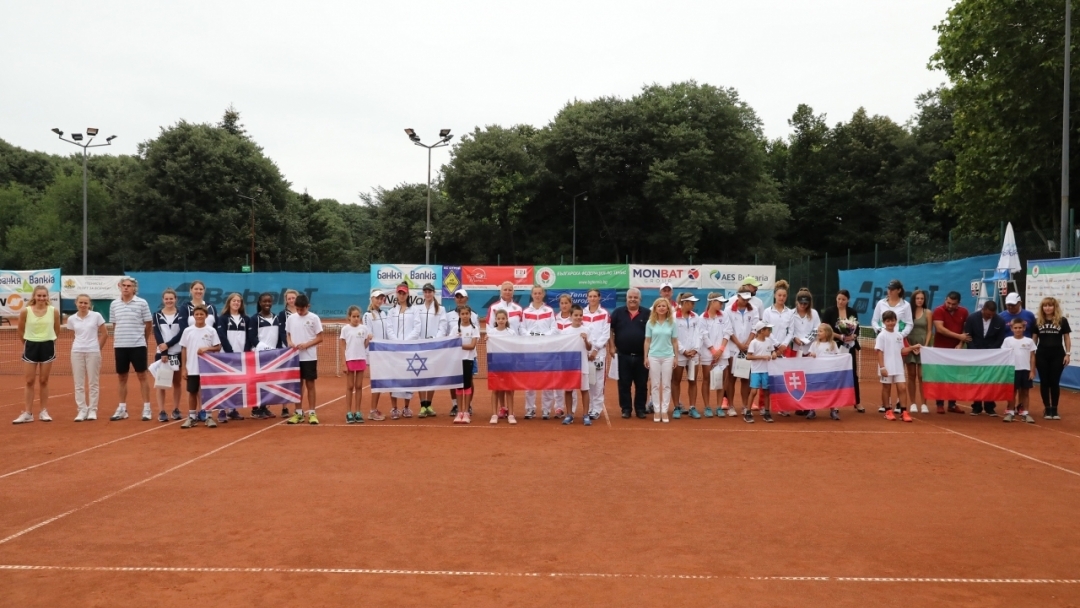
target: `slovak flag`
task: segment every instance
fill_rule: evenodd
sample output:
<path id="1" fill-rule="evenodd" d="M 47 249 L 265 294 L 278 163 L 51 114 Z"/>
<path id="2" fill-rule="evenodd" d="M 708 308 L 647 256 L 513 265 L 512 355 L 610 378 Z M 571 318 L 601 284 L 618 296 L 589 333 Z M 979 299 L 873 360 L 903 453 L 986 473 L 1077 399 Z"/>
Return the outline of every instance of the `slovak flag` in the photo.
<path id="1" fill-rule="evenodd" d="M 501 336 L 491 333 L 487 345 L 488 388 L 494 390 L 576 390 L 581 388 L 583 374 L 587 364 L 587 357 L 581 337 L 577 334 L 566 334 L 546 336 Z"/>
<path id="2" fill-rule="evenodd" d="M 220 409 L 251 408 L 267 405 L 278 405 L 300 402 L 300 378 L 298 352 L 293 349 L 276 349 L 270 350 L 233 353 L 216 352 L 199 355 L 200 391 L 203 410 Z"/>
<path id="3" fill-rule="evenodd" d="M 854 382 L 851 357 L 846 356 L 829 356 L 789 358 L 776 359 L 769 362 L 769 385 L 771 408 L 776 411 L 811 410 L 849 406 L 855 404 Z"/>
<path id="4" fill-rule="evenodd" d="M 368 363 L 370 368 L 371 392 L 397 392 L 430 391 L 463 387 L 462 342 L 460 337 L 391 342 L 375 340 L 370 343 Z"/>

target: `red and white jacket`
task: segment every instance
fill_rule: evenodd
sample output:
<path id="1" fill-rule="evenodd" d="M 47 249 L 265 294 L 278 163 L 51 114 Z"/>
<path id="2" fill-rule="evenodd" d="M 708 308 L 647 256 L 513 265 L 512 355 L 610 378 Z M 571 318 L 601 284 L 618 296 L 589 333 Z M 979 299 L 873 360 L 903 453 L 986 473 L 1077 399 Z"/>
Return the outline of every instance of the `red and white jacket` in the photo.
<path id="1" fill-rule="evenodd" d="M 582 322 L 588 331 L 593 353 L 601 353 L 605 351 L 610 335 L 610 314 L 602 307 L 598 306 L 595 312 L 590 312 L 587 305 L 583 312 Z"/>
<path id="2" fill-rule="evenodd" d="M 551 307 L 543 304 L 538 308 L 534 308 L 532 303 L 531 305 L 523 309 L 522 316 L 522 331 L 523 335 L 550 335 L 554 334 L 556 329 L 555 320 L 555 312 Z"/>
<path id="3" fill-rule="evenodd" d="M 490 307 L 488 316 L 486 322 L 488 327 L 494 328 L 495 324 L 495 315 L 498 310 L 506 310 L 509 324 L 509 329 L 513 335 L 522 335 L 521 328 L 523 313 L 522 307 L 514 301 L 507 302 L 501 299 Z"/>
<path id="4" fill-rule="evenodd" d="M 562 330 L 572 325 L 572 314 L 565 317 L 561 316 L 561 312 L 556 312 L 554 316 L 554 321 L 555 329 L 557 333 L 562 333 Z"/>

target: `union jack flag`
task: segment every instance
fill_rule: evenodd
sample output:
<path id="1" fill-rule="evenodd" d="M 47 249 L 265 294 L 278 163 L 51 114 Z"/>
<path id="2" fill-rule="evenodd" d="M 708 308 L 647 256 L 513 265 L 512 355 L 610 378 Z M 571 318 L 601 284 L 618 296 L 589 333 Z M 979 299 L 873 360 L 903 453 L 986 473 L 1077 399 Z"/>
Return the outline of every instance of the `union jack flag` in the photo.
<path id="1" fill-rule="evenodd" d="M 238 353 L 208 353 L 199 355 L 200 391 L 203 410 L 219 409 L 250 408 L 267 405 L 300 403 L 300 378 L 298 352 L 291 348 Z"/>

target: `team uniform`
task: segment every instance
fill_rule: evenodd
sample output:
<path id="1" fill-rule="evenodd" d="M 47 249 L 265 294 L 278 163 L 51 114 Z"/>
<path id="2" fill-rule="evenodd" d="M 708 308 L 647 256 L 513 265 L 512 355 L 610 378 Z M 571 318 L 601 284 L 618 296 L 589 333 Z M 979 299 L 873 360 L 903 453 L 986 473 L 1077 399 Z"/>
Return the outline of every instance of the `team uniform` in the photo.
<path id="1" fill-rule="evenodd" d="M 174 372 L 180 371 L 180 357 L 182 348 L 180 342 L 183 332 L 187 326 L 187 320 L 179 310 L 171 315 L 164 313 L 163 309 L 154 313 L 152 321 L 152 327 L 156 343 L 159 347 L 163 344 L 167 346 L 167 350 L 163 353 L 168 355 L 168 363 Z M 155 358 L 160 359 L 162 352 L 156 352 Z"/>
<path id="2" fill-rule="evenodd" d="M 754 324 L 760 320 L 759 309 L 755 309 L 748 310 L 730 311 L 726 313 L 731 331 L 731 336 L 744 343 L 753 335 L 753 330 Z M 725 356 L 730 358 L 739 357 L 741 354 L 737 348 L 729 348 L 725 350 Z"/>
<path id="3" fill-rule="evenodd" d="M 761 299 L 755 295 L 750 297 L 749 301 L 754 311 L 759 312 L 759 317 L 766 308 Z M 737 294 L 732 296 L 730 301 L 726 308 L 726 312 L 734 312 L 738 296 Z"/>
<path id="4" fill-rule="evenodd" d="M 554 325 L 555 333 L 562 334 L 564 330 L 572 325 L 572 320 L 571 316 L 562 316 L 561 311 L 554 314 Z M 566 411 L 565 396 L 564 391 L 555 391 L 555 409 L 558 410 Z M 579 399 L 577 391 L 572 394 L 572 409 L 569 411 L 576 411 Z"/>
<path id="5" fill-rule="evenodd" d="M 362 324 L 356 326 L 346 325 L 341 328 L 340 339 L 345 342 L 345 351 L 346 369 L 350 372 L 362 372 L 366 370 L 366 362 L 368 355 L 367 338 L 372 335 L 369 329 Z"/>
<path id="6" fill-rule="evenodd" d="M 810 347 L 816 340 L 817 329 L 821 323 L 818 312 L 811 308 L 809 317 L 803 317 L 793 312 L 791 316 L 791 335 L 792 341 L 791 348 L 797 352 L 799 356 L 805 356 L 810 352 Z M 797 337 L 800 338 L 810 343 L 800 345 L 793 340 Z"/>
<path id="7" fill-rule="evenodd" d="M 250 341 L 251 337 L 249 330 L 251 326 L 249 319 L 239 314 L 226 314 L 217 318 L 215 324 L 222 346 L 222 351 L 230 353 L 242 353 L 253 349 L 255 344 Z"/>
<path id="8" fill-rule="evenodd" d="M 287 347 L 285 336 L 285 320 L 281 314 L 264 317 L 256 313 L 249 318 L 249 325 L 254 331 L 254 350 L 269 350 Z"/>
<path id="9" fill-rule="evenodd" d="M 388 339 L 394 341 L 401 341 L 406 340 L 413 330 L 413 307 L 407 307 L 403 311 L 400 305 L 392 307 L 387 314 L 386 326 L 389 331 Z M 401 398 L 407 401 L 411 400 L 413 396 L 413 392 L 395 391 L 390 394 L 392 398 Z M 391 418 L 396 419 L 395 413 L 392 409 Z"/>
<path id="10" fill-rule="evenodd" d="M 699 350 L 700 364 L 707 367 L 712 365 L 714 359 L 717 355 L 720 359 L 717 364 L 720 369 L 724 369 L 730 360 L 730 349 L 726 348 L 723 353 L 719 353 L 719 349 L 724 340 L 732 336 L 730 324 L 727 318 L 728 314 L 722 312 L 714 316 L 702 315 L 698 322 L 698 335 L 697 342 Z"/>
<path id="11" fill-rule="evenodd" d="M 380 309 L 372 311 L 371 309 L 363 314 L 362 321 L 363 325 L 368 328 L 374 340 L 382 340 L 384 341 L 392 339 L 392 324 L 388 314 Z"/>
<path id="12" fill-rule="evenodd" d="M 286 332 L 294 345 L 305 343 L 312 340 L 323 331 L 321 321 L 315 313 L 309 312 L 303 315 L 297 314 L 291 315 L 286 322 Z M 316 380 L 318 359 L 317 352 L 317 346 L 313 346 L 299 351 L 300 376 L 302 380 Z"/>
<path id="13" fill-rule="evenodd" d="M 685 367 L 698 364 L 700 360 L 697 356 L 690 358 L 685 353 L 692 350 L 699 350 L 700 346 L 699 321 L 701 317 L 692 311 L 686 316 L 681 309 L 675 313 L 676 335 L 680 352 L 676 353 L 676 366 Z"/>
<path id="14" fill-rule="evenodd" d="M 458 329 L 460 318 L 460 313 L 456 310 L 447 310 L 442 319 L 442 328 L 438 335 L 441 337 L 450 337 L 458 335 Z M 470 311 L 470 317 L 471 325 L 475 328 L 479 328 L 478 317 L 475 311 Z"/>
<path id="15" fill-rule="evenodd" d="M 488 316 L 486 322 L 488 327 L 494 327 L 496 313 L 500 310 L 505 310 L 508 317 L 508 326 L 513 335 L 522 335 L 521 327 L 523 314 L 523 310 L 521 306 L 513 301 L 508 302 L 501 300 L 490 306 Z"/>
<path id="16" fill-rule="evenodd" d="M 777 311 L 774 305 L 764 309 L 755 309 L 760 312 L 761 320 L 773 326 L 773 330 L 770 337 L 778 348 L 787 348 L 792 346 L 792 342 L 795 335 L 792 326 L 794 314 L 794 310 L 786 307 L 781 311 Z"/>
<path id="17" fill-rule="evenodd" d="M 207 327 L 215 328 L 217 315 L 215 307 L 211 304 L 204 301 L 203 305 L 206 309 L 207 316 L 205 322 Z M 182 309 L 186 326 L 195 326 L 193 314 L 195 305 L 189 300 Z"/>
<path id="18" fill-rule="evenodd" d="M 899 331 L 891 331 L 883 330 L 878 335 L 875 341 L 875 350 L 883 352 L 883 367 L 887 372 L 887 376 L 881 376 L 881 366 L 877 369 L 882 384 L 900 384 L 906 382 L 902 353 L 902 349 L 907 346 L 905 336 Z"/>
<path id="19" fill-rule="evenodd" d="M 523 310 L 522 330 L 525 335 L 532 336 L 546 336 L 555 334 L 555 312 L 550 306 L 542 305 L 537 309 L 531 304 Z M 556 391 L 550 390 L 541 391 L 542 415 L 549 416 L 555 404 L 555 397 Z M 528 389 L 525 393 L 525 416 L 528 420 L 536 415 L 536 391 Z"/>
<path id="20" fill-rule="evenodd" d="M 606 348 L 610 335 L 610 314 L 602 307 L 598 306 L 595 312 L 591 312 L 587 305 L 583 311 L 582 326 L 588 330 L 589 339 L 595 359 L 589 362 L 592 367 L 589 377 L 590 382 L 588 388 L 590 395 L 589 416 L 596 420 L 604 410 L 604 392 L 606 380 Z"/>
<path id="21" fill-rule="evenodd" d="M 768 390 L 769 386 L 768 379 L 768 365 L 769 361 L 766 359 L 753 359 L 750 361 L 751 369 L 750 385 L 752 389 L 757 389 Z M 770 337 L 763 340 L 754 339 L 750 343 L 747 350 L 747 354 L 757 356 L 764 356 L 771 355 L 776 348 L 776 345 Z"/>
<path id="22" fill-rule="evenodd" d="M 410 310 L 412 314 L 413 321 L 411 330 L 406 339 L 412 340 L 436 338 L 441 335 L 444 313 L 442 307 L 433 300 L 430 305 L 424 302 L 412 306 Z"/>

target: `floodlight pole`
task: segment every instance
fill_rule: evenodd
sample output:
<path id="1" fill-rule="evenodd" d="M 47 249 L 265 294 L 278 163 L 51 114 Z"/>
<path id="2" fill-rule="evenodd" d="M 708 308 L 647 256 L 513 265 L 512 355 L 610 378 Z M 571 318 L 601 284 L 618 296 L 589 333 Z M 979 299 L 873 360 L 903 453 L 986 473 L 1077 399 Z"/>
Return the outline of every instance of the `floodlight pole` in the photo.
<path id="1" fill-rule="evenodd" d="M 576 266 L 576 202 L 577 198 L 588 194 L 586 190 L 573 196 L 573 225 L 572 248 L 572 264 Z M 587 200 L 587 195 L 584 199 Z"/>
<path id="2" fill-rule="evenodd" d="M 102 144 L 91 144 L 96 135 L 88 135 L 88 141 L 84 144 L 80 143 L 72 139 L 67 139 L 63 137 L 63 132 L 57 129 L 53 129 L 61 140 L 72 144 L 82 148 L 83 164 L 83 202 L 82 209 L 83 213 L 82 248 L 82 273 L 85 277 L 88 273 L 88 183 L 87 170 L 88 148 L 110 146 L 112 140 L 116 136 L 111 136 L 106 139 L 106 143 Z"/>
<path id="3" fill-rule="evenodd" d="M 256 188 L 256 192 L 255 196 L 242 195 L 237 188 L 237 196 L 251 201 L 251 224 L 250 245 L 251 249 L 250 256 L 250 270 L 253 275 L 255 271 L 255 265 L 254 261 L 255 257 L 255 203 L 259 194 L 261 194 L 261 188 Z"/>
<path id="4" fill-rule="evenodd" d="M 423 144 L 418 137 L 410 129 L 406 131 L 412 141 L 416 145 L 427 149 L 428 153 L 427 197 L 427 205 L 425 239 L 425 265 L 430 264 L 431 226 L 431 185 L 432 151 L 433 149 L 450 145 L 449 141 L 453 136 L 449 134 L 449 130 L 445 129 L 441 139 L 434 144 L 430 145 Z"/>
<path id="5" fill-rule="evenodd" d="M 1063 102 L 1062 138 L 1061 183 L 1061 195 L 1059 249 L 1061 258 L 1069 257 L 1069 225 L 1068 227 L 1070 186 L 1069 187 L 1070 171 L 1069 161 L 1070 149 L 1069 130 L 1071 63 L 1071 0 L 1066 0 L 1064 51 Z"/>

